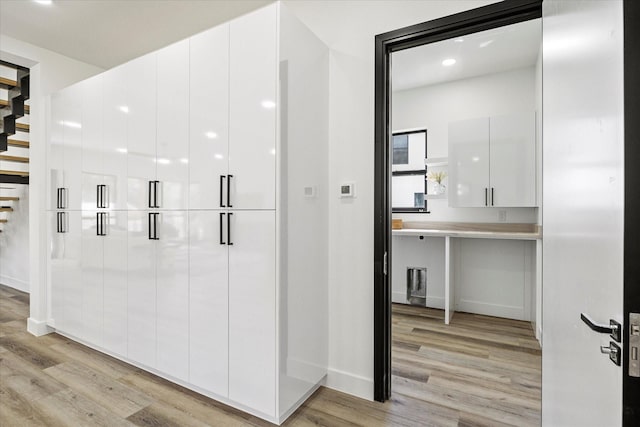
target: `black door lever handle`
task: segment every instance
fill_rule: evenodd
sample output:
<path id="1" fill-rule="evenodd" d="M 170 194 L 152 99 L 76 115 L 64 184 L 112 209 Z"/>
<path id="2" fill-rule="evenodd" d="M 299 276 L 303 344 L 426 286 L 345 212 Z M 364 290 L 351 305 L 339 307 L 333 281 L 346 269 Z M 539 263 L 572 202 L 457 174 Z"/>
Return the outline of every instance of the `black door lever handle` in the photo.
<path id="1" fill-rule="evenodd" d="M 580 316 L 582 321 L 590 327 L 594 331 L 600 333 L 607 333 L 617 342 L 621 342 L 621 330 L 622 328 L 620 323 L 612 319 L 610 319 L 609 325 L 604 325 L 595 323 L 589 316 L 582 312 Z"/>

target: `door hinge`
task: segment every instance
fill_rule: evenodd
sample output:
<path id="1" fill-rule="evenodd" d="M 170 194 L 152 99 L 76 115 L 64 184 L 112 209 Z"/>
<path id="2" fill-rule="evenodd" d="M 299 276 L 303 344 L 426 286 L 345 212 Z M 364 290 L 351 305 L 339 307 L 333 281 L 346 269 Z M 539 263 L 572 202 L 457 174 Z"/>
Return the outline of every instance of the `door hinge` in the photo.
<path id="1" fill-rule="evenodd" d="M 386 275 L 388 274 L 388 253 L 385 251 L 383 259 L 383 274 Z"/>

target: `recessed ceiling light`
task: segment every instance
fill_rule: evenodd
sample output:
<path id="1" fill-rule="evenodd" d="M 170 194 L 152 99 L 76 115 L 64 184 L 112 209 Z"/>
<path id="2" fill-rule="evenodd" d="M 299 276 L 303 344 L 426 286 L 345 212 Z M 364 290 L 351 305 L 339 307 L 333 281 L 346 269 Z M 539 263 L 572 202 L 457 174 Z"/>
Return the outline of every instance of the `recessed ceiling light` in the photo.
<path id="1" fill-rule="evenodd" d="M 443 66 L 451 66 L 455 64 L 456 62 L 456 60 L 452 58 L 449 58 L 442 61 L 442 63 Z"/>
<path id="2" fill-rule="evenodd" d="M 35 0 L 36 3 L 44 5 L 50 5 L 52 4 L 52 0 Z"/>

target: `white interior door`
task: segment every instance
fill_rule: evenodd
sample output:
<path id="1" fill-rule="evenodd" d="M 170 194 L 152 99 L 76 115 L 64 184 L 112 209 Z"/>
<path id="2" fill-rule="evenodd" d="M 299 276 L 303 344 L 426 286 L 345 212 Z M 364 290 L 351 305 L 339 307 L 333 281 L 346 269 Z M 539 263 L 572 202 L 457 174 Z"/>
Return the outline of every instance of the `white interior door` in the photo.
<path id="1" fill-rule="evenodd" d="M 542 425 L 549 426 L 620 426 L 622 418 L 622 369 L 612 363 L 607 355 L 600 353 L 600 346 L 608 346 L 610 339 L 608 335 L 593 332 L 579 319 L 582 311 L 600 323 L 608 324 L 610 318 L 622 322 L 623 298 L 623 210 L 624 206 L 623 169 L 624 130 L 623 115 L 623 1 L 571 1 L 545 0 L 543 4 L 543 100 L 544 127 L 543 182 L 544 229 L 543 250 L 543 308 Z"/>

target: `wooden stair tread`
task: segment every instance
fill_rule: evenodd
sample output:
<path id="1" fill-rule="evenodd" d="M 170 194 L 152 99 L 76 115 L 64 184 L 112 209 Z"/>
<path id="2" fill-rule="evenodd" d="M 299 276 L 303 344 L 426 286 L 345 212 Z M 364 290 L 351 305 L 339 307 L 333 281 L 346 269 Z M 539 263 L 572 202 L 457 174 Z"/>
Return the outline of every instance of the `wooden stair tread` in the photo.
<path id="1" fill-rule="evenodd" d="M 29 148 L 30 144 L 29 141 L 25 141 L 10 139 L 8 139 L 8 144 L 9 146 L 13 146 L 25 148 Z"/>
<path id="2" fill-rule="evenodd" d="M 12 212 L 15 210 L 11 207 L 0 207 L 0 212 Z"/>
<path id="3" fill-rule="evenodd" d="M 2 77 L 0 77 L 0 86 L 7 88 L 10 87 L 18 87 L 18 82 L 14 80 Z"/>
<path id="4" fill-rule="evenodd" d="M 0 223 L 6 223 L 9 221 L 6 219 L 0 219 Z"/>
<path id="5" fill-rule="evenodd" d="M 0 170 L 0 175 L 4 175 L 23 176 L 29 176 L 29 172 L 27 171 L 14 171 L 4 170 Z"/>
<path id="6" fill-rule="evenodd" d="M 27 157 L 12 156 L 6 155 L 0 155 L 0 161 L 14 162 L 23 163 L 29 163 L 29 158 Z"/>
<path id="7" fill-rule="evenodd" d="M 0 99 L 0 108 L 9 106 L 9 101 L 7 100 Z M 24 105 L 25 113 L 25 114 L 29 114 L 30 112 L 30 106 L 26 104 Z"/>
<path id="8" fill-rule="evenodd" d="M 19 123 L 15 123 L 16 129 L 17 130 L 25 132 L 29 132 L 30 130 L 30 126 L 29 124 Z"/>
<path id="9" fill-rule="evenodd" d="M 0 196 L 0 201 L 18 201 L 19 199 L 19 197 L 11 196 Z"/>

